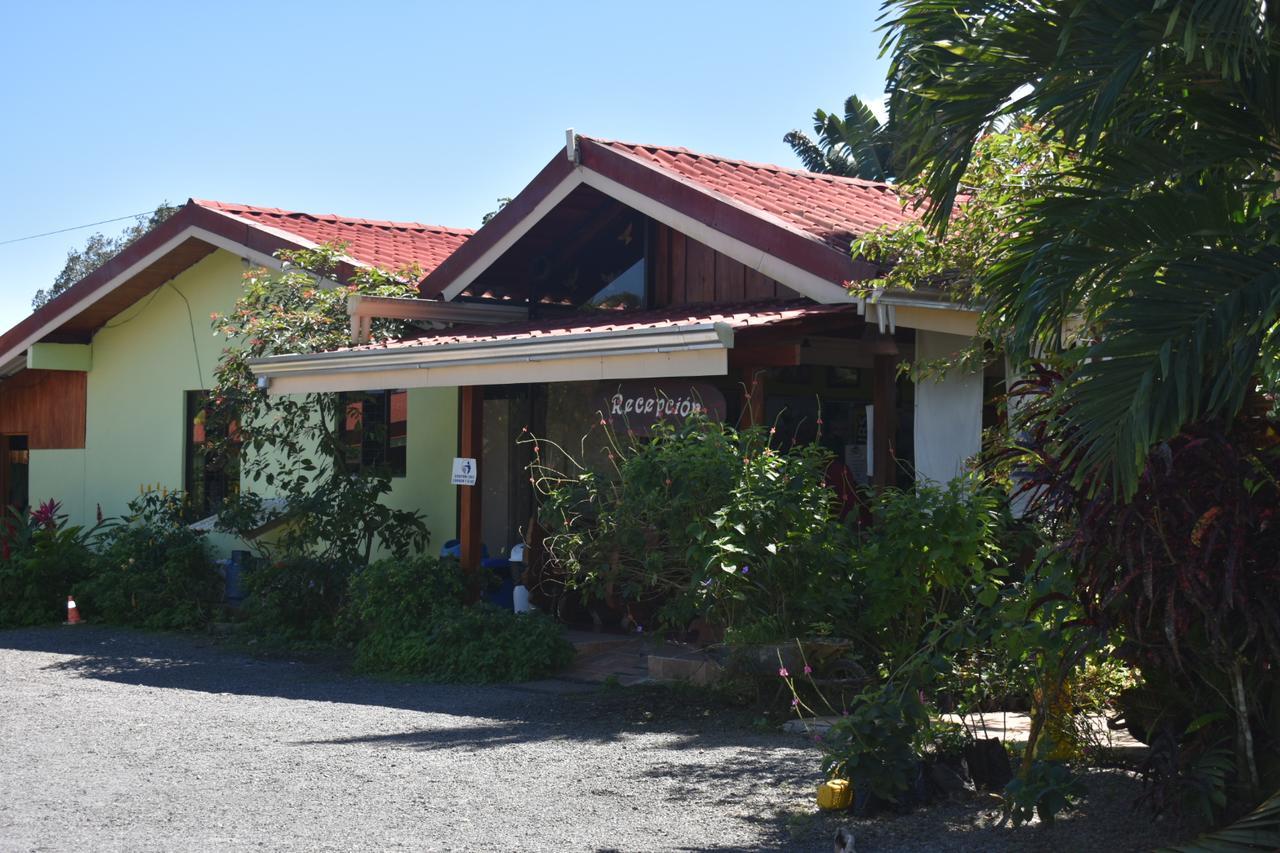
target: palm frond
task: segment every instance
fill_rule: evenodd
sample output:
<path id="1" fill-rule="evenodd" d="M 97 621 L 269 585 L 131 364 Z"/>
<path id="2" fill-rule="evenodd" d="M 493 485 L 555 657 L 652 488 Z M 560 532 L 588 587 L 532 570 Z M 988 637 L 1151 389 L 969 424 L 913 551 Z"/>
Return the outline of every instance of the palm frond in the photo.
<path id="1" fill-rule="evenodd" d="M 1082 319 L 1093 341 L 1076 352 L 1081 368 L 1062 391 L 1085 470 L 1129 492 L 1149 448 L 1193 418 L 1232 414 L 1264 363 L 1276 359 L 1270 328 L 1277 322 L 1275 248 L 1280 242 L 1276 179 L 1280 170 L 1280 14 L 1261 0 L 964 0 L 892 0 L 885 5 L 886 46 L 890 53 L 890 131 L 902 178 L 922 181 L 932 199 L 927 221 L 938 234 L 944 234 L 978 137 L 995 124 L 1024 113 L 1070 151 L 1064 171 L 1010 223 L 1009 237 L 978 285 L 993 296 L 988 325 L 1008 329 L 1013 356 L 1061 345 L 1063 325 Z"/>
<path id="2" fill-rule="evenodd" d="M 1188 844 L 1161 849 L 1160 853 L 1258 853 L 1280 849 L 1280 791 L 1277 791 L 1248 815 L 1225 828 L 1204 834 Z"/>
<path id="3" fill-rule="evenodd" d="M 823 150 L 800 130 L 794 130 L 783 136 L 783 141 L 788 144 L 807 170 L 818 172 L 826 171 L 827 160 Z"/>

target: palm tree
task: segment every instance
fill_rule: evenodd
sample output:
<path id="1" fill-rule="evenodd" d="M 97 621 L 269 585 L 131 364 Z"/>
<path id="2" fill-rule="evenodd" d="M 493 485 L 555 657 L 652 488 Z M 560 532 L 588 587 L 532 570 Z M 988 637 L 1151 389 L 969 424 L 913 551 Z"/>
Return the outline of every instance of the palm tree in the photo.
<path id="1" fill-rule="evenodd" d="M 1201 417 L 1233 416 L 1280 355 L 1275 332 L 1280 315 L 1280 97 L 1280 3 L 1253 0 L 887 0 L 890 107 L 902 179 L 923 181 L 931 197 L 928 220 L 939 234 L 945 230 L 978 137 L 1015 114 L 1030 114 L 1069 149 L 1066 164 L 1046 194 L 1027 199 L 980 283 L 991 299 L 987 315 L 1008 332 L 1013 358 L 1062 344 L 1063 330 L 1084 320 L 1086 345 L 1071 351 L 1077 368 L 1063 390 L 1060 410 L 1072 436 L 1070 450 L 1084 477 L 1132 495 L 1149 448 Z"/>
<path id="2" fill-rule="evenodd" d="M 1012 117 L 1028 113 L 1041 129 L 1065 145 L 1066 155 L 1050 183 L 1013 210 L 992 258 L 978 274 L 990 326 L 1007 333 L 1008 354 L 1025 362 L 1033 352 L 1062 349 L 1065 328 L 1082 327 L 1079 346 L 1064 353 L 1073 368 L 1051 400 L 1051 415 L 1064 447 L 1060 455 L 1091 502 L 1095 525 L 1125 512 L 1146 468 L 1174 464 L 1152 450 L 1196 421 L 1231 422 L 1260 385 L 1274 387 L 1280 363 L 1280 4 L 1274 0 L 885 0 L 891 110 L 902 178 L 926 185 L 928 223 L 941 236 L 946 231 L 978 139 Z M 1231 684 L 1222 699 L 1234 711 L 1238 785 L 1257 794 L 1263 776 L 1274 782 L 1274 770 L 1254 760 L 1253 733 L 1267 730 L 1250 721 L 1270 719 L 1276 680 L 1269 675 L 1247 694 L 1241 665 L 1279 634 L 1273 600 L 1249 613 L 1262 614 L 1268 624 L 1256 632 L 1243 616 L 1243 603 L 1203 611 L 1189 626 L 1170 622 L 1152 630 L 1170 636 L 1214 637 L 1202 627 L 1213 618 L 1230 627 L 1218 639 L 1204 639 L 1202 660 L 1215 668 L 1173 683 Z M 1273 849 L 1280 843 L 1280 796 L 1237 824 L 1182 850 Z M 1129 573 L 1137 561 L 1123 550 L 1104 553 L 1104 569 L 1125 573 L 1122 586 L 1173 599 L 1177 589 L 1153 589 L 1150 575 Z M 1217 564 L 1204 566 L 1213 585 L 1231 584 L 1231 574 Z M 1111 607 L 1120 597 L 1085 599 L 1091 607 Z M 1175 535 L 1153 521 L 1156 539 Z M 1231 536 L 1261 535 L 1238 525 Z"/>
<path id="3" fill-rule="evenodd" d="M 845 114 L 843 118 L 818 108 L 814 115 L 814 131 L 817 138 L 816 142 L 799 129 L 786 134 L 783 139 L 793 150 L 809 171 L 881 181 L 893 179 L 892 148 L 885 133 L 885 127 L 876 117 L 869 107 L 856 96 L 850 96 L 845 103 Z"/>

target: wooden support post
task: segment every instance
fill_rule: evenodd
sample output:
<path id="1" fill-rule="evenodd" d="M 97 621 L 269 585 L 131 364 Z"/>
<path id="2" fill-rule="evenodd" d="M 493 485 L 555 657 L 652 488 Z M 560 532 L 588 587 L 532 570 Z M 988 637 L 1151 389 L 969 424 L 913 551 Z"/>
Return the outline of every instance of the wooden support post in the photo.
<path id="1" fill-rule="evenodd" d="M 758 426 L 763 425 L 765 414 L 762 374 L 763 370 L 757 367 L 748 367 L 742 369 L 742 380 L 744 387 L 744 409 L 740 419 L 744 426 Z"/>
<path id="2" fill-rule="evenodd" d="M 481 506 L 482 492 L 481 482 L 478 476 L 476 486 L 460 486 L 459 536 L 461 548 L 461 565 L 465 572 L 472 573 L 480 567 L 482 548 Z M 483 411 L 484 391 L 482 386 L 465 386 L 461 389 L 460 418 L 460 457 L 477 459 L 478 475 L 483 473 L 484 461 L 481 457 L 483 438 Z"/>
<path id="3" fill-rule="evenodd" d="M 874 358 L 873 373 L 873 483 L 878 487 L 888 487 L 896 484 L 896 460 L 894 450 L 897 399 L 896 388 L 896 357 L 892 355 L 876 354 Z"/>

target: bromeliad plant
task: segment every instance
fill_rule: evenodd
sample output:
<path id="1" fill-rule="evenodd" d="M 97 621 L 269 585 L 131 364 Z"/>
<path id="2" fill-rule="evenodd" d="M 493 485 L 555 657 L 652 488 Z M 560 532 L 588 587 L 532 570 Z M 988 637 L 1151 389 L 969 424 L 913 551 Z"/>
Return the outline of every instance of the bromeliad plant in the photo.
<path id="1" fill-rule="evenodd" d="M 0 627 L 15 627 L 55 622 L 65 617 L 66 597 L 78 583 L 91 576 L 97 559 L 93 547 L 106 526 L 102 521 L 90 528 L 69 524 L 60 503 L 51 499 L 28 512 L 11 509 L 0 520 Z"/>

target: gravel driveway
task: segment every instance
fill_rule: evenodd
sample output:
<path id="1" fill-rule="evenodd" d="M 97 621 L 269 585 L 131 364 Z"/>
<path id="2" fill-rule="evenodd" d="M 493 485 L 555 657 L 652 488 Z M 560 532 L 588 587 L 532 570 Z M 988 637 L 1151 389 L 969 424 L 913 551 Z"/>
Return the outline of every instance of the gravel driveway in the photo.
<path id="1" fill-rule="evenodd" d="M 0 850 L 332 850 L 369 849 L 546 851 L 771 850 L 830 851 L 833 830 L 847 818 L 813 813 L 816 753 L 797 737 L 724 726 L 717 719 L 670 721 L 607 711 L 580 687 L 556 681 L 509 687 L 451 687 L 363 680 L 317 664 L 264 661 L 232 653 L 204 639 L 85 628 L 0 632 Z M 859 851 L 1010 850 L 1138 850 L 1158 839 L 1147 816 L 1130 812 L 1133 781 L 1113 773 L 1090 781 L 1095 791 L 1084 812 L 1052 828 L 994 829 L 990 801 L 945 805 L 902 817 L 858 822 Z"/>
<path id="2" fill-rule="evenodd" d="M 566 685 L 553 683 L 518 687 L 452 687 L 382 682 L 351 677 L 312 664 L 254 660 L 190 638 L 85 628 L 0 632 L 0 850 L 149 850 L 202 849 L 629 850 L 787 848 L 777 804 L 807 799 L 814 777 L 813 753 L 787 735 L 716 731 L 714 725 L 663 731 L 593 719 L 581 696 L 565 695 Z"/>

